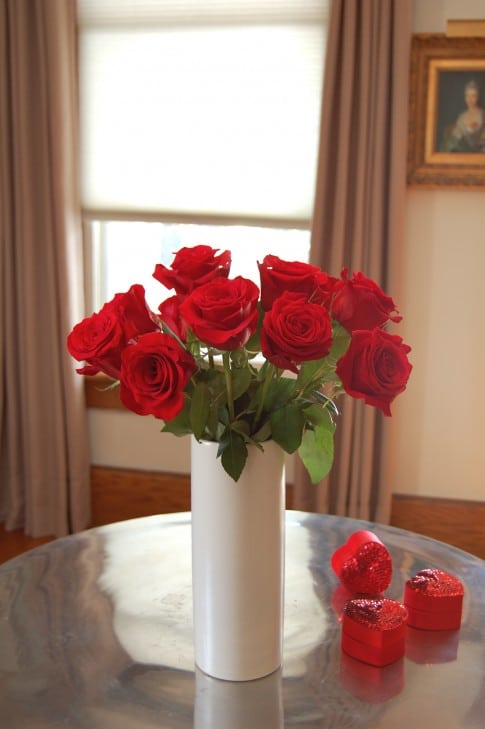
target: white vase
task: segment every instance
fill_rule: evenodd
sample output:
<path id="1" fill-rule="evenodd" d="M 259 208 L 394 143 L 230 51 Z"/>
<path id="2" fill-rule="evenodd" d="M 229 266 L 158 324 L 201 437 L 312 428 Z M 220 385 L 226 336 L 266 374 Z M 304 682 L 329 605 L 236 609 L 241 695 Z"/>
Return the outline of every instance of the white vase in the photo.
<path id="1" fill-rule="evenodd" d="M 217 457 L 218 443 L 198 442 L 192 437 L 191 456 L 192 565 L 195 663 L 204 673 L 216 678 L 235 681 L 253 680 L 270 674 L 280 668 L 282 657 L 284 569 L 285 477 L 284 452 L 272 441 L 264 443 L 264 452 L 253 446 L 249 446 L 249 455 L 244 469 L 237 483 L 226 473 Z"/>

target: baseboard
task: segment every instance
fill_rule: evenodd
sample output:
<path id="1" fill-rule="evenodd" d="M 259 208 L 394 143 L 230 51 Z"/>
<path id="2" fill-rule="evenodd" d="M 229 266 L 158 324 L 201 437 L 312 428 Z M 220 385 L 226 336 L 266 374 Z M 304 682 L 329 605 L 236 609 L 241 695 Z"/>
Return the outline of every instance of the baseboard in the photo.
<path id="1" fill-rule="evenodd" d="M 394 494 L 392 502 L 391 525 L 425 535 L 451 544 L 485 559 L 485 502 L 479 501 L 423 497 Z"/>
<path id="2" fill-rule="evenodd" d="M 91 471 L 92 514 L 92 525 L 97 526 L 127 519 L 161 513 L 190 511 L 190 478 L 186 475 L 92 466 Z M 288 484 L 286 494 L 286 509 L 292 509 L 292 486 Z"/>
<path id="3" fill-rule="evenodd" d="M 186 511 L 190 510 L 190 483 L 188 475 L 181 475 L 93 466 L 91 473 L 93 526 L 154 514 Z M 391 525 L 428 536 L 451 544 L 485 559 L 485 502 L 467 501 L 461 500 L 394 495 L 392 501 Z M 286 507 L 292 509 L 292 490 L 290 485 L 287 490 Z"/>

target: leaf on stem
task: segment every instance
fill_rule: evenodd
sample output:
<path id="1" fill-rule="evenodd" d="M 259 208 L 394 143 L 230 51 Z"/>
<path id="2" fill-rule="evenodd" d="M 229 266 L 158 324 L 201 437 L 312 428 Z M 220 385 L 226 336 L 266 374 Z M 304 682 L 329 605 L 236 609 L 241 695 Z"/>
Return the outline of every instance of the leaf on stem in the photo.
<path id="1" fill-rule="evenodd" d="M 264 402 L 264 409 L 268 411 L 272 409 L 279 404 L 283 405 L 289 401 L 294 395 L 296 388 L 296 381 L 293 379 L 283 377 L 271 380 L 269 384 Z"/>
<path id="2" fill-rule="evenodd" d="M 313 428 L 307 428 L 303 435 L 301 444 L 298 451 L 303 463 L 309 474 L 312 483 L 316 484 L 326 476 L 330 471 L 333 463 L 334 451 L 334 439 L 335 425 L 329 412 L 325 409 L 319 408 L 319 413 L 318 417 L 312 418 Z M 312 406 L 313 410 L 317 406 Z M 316 413 L 315 409 L 312 415 Z"/>
<path id="3" fill-rule="evenodd" d="M 233 398 L 236 400 L 243 394 L 248 390 L 252 378 L 250 370 L 247 367 L 239 369 L 232 369 L 231 373 Z"/>
<path id="4" fill-rule="evenodd" d="M 228 429 L 224 436 L 224 440 L 220 442 L 219 451 L 221 454 L 221 462 L 224 469 L 231 477 L 235 482 L 239 479 L 247 459 L 248 452 L 243 438 L 239 435 Z"/>
<path id="5" fill-rule="evenodd" d="M 179 437 L 192 433 L 190 418 L 190 401 L 186 400 L 183 409 L 176 417 L 169 421 L 165 421 L 161 432 L 166 432 L 171 433 L 178 437 Z"/>
<path id="6" fill-rule="evenodd" d="M 302 438 L 305 421 L 304 416 L 299 406 L 294 403 L 288 403 L 287 405 L 272 412 L 270 416 L 270 421 L 273 439 L 288 453 L 292 453 L 296 451 L 300 445 Z"/>

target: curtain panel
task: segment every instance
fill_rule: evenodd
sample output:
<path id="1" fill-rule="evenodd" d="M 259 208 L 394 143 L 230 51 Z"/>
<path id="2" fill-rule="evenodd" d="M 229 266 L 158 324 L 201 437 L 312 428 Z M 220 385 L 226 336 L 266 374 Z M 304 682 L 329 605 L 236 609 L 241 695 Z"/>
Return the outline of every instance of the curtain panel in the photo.
<path id="1" fill-rule="evenodd" d="M 332 0 L 328 34 L 323 95 L 317 184 L 312 232 L 311 261 L 337 277 L 343 268 L 363 272 L 391 294 L 399 307 L 399 263 L 403 237 L 407 131 L 408 83 L 412 12 L 412 0 Z M 308 481 L 301 463 L 297 460 L 295 482 L 295 508 L 343 515 L 385 522 L 389 521 L 392 487 L 388 443 L 389 425 L 376 410 L 349 398 L 343 398 L 337 428 L 334 466 L 329 476 L 315 487 Z"/>
<path id="2" fill-rule="evenodd" d="M 90 517 L 90 487 L 86 413 L 83 396 L 83 380 L 77 376 L 64 344 L 68 331 L 84 315 L 80 204 L 78 189 L 78 128 L 76 10 L 75 0 L 0 0 L 0 160 L 0 281 L 0 452 L 1 458 L 0 519 L 8 530 L 23 527 L 29 536 L 61 535 L 87 527 Z"/>

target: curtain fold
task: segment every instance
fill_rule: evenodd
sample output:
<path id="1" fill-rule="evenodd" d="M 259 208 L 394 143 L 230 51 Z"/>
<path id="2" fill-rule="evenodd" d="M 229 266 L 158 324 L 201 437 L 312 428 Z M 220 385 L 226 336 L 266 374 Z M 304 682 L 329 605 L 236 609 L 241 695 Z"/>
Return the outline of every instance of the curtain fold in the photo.
<path id="1" fill-rule="evenodd" d="M 77 376 L 64 344 L 71 326 L 83 316 L 82 238 L 78 181 L 78 122 L 76 0 L 0 0 L 1 65 L 0 74 L 0 235 L 0 454 L 1 458 L 0 519 L 8 530 L 21 527 L 31 536 L 51 535 L 59 536 L 87 527 L 90 519 L 90 482 L 86 416 L 82 379 Z"/>
<path id="2" fill-rule="evenodd" d="M 332 0 L 325 67 L 319 155 L 310 262 L 337 276 L 342 268 L 365 273 L 393 297 L 399 309 L 399 259 L 402 246 L 406 180 L 408 80 L 412 14 L 412 0 Z M 315 487 L 311 484 L 300 461 L 296 460 L 294 508 L 338 514 L 384 522 L 389 521 L 392 486 L 387 455 L 389 425 L 377 410 L 349 398 L 340 400 L 341 413 L 337 426 L 334 467 L 328 477 Z"/>

